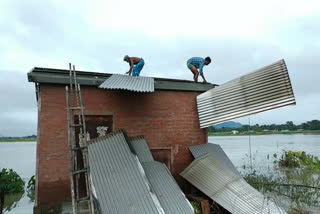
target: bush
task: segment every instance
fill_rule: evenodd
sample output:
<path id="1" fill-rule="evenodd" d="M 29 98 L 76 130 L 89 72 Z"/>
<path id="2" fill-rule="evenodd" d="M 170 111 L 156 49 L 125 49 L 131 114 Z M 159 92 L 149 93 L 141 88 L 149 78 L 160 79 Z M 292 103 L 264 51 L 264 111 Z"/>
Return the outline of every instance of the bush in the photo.
<path id="1" fill-rule="evenodd" d="M 23 193 L 24 191 L 25 182 L 22 179 L 16 172 L 11 169 L 8 170 L 4 168 L 0 171 L 0 214 L 2 213 L 4 206 L 4 204 L 5 196 L 12 193 Z"/>

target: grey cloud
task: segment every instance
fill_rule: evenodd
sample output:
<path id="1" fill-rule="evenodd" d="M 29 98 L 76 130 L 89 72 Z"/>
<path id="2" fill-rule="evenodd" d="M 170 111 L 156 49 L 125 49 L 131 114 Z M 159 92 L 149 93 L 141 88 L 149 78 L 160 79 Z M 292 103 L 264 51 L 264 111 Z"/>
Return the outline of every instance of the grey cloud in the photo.
<path id="1" fill-rule="evenodd" d="M 27 82 L 26 72 L 35 66 L 48 67 L 67 68 L 68 62 L 72 62 L 80 69 L 98 72 L 123 73 L 128 70 L 128 65 L 121 60 L 124 54 L 144 57 L 146 64 L 141 75 L 187 79 L 192 80 L 192 74 L 186 67 L 186 60 L 193 56 L 211 56 L 213 60 L 212 64 L 204 68 L 207 80 L 219 84 L 235 78 L 283 58 L 286 60 L 298 104 L 306 107 L 291 108 L 296 109 L 296 113 L 292 110 L 280 110 L 289 113 L 298 120 L 306 118 L 319 117 L 312 101 L 319 98 L 319 87 L 320 75 L 318 71 L 320 66 L 319 42 L 313 42 L 320 29 L 320 17 L 308 17 L 300 20 L 279 24 L 279 28 L 272 34 L 270 39 L 256 40 L 233 38 L 205 38 L 193 39 L 185 37 L 181 38 L 159 39 L 153 38 L 134 32 L 109 32 L 99 33 L 83 21 L 80 12 L 69 13 L 69 9 L 63 9 L 53 1 L 34 1 L 22 3 L 13 1 L 12 6 L 8 13 L 12 14 L 12 18 L 0 22 L 1 28 L 4 32 L 5 37 L 10 38 L 16 43 L 12 45 L 28 51 L 30 55 L 35 56 L 34 61 L 17 58 L 12 67 L 1 68 L 0 91 L 5 93 L 0 94 L 1 105 L 0 110 L 0 135 L 6 127 L 8 133 L 10 128 L 20 124 L 21 133 L 36 133 L 36 104 L 33 84 Z M 32 33 L 28 36 L 18 33 L 16 26 L 21 26 Z M 280 122 L 287 119 L 280 116 L 286 113 L 275 113 L 273 117 Z M 18 115 L 19 111 L 30 116 L 22 117 L 10 117 L 4 115 Z M 0 49 L 0 57 L 6 55 L 6 50 Z M 17 67 L 22 69 L 18 71 L 3 71 Z M 266 119 L 272 117 L 271 113 L 260 117 Z M 51 62 L 50 66 L 41 62 Z M 5 39 L 1 37 L 0 43 Z M 34 118 L 29 117 L 34 114 Z"/>
<path id="2" fill-rule="evenodd" d="M 36 133 L 37 103 L 36 101 L 34 85 L 27 82 L 27 77 L 26 73 L 21 72 L 17 71 L 10 71 L 0 70 L 1 79 L 0 80 L 0 99 L 1 103 L 0 108 L 0 135 L 7 136 L 16 136 L 27 135 Z"/>

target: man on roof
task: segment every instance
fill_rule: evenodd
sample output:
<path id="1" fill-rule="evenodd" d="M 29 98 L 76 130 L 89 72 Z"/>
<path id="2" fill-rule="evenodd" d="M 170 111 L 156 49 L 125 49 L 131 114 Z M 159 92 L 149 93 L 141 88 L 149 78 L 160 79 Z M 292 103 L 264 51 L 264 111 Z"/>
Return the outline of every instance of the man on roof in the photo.
<path id="1" fill-rule="evenodd" d="M 127 55 L 125 55 L 123 60 L 129 63 L 130 68 L 128 72 L 125 73 L 131 75 L 132 73 L 132 76 L 139 76 L 141 71 L 143 68 L 144 64 L 144 60 L 142 58 L 134 57 L 130 57 Z"/>
<path id="2" fill-rule="evenodd" d="M 209 65 L 211 62 L 211 58 L 209 56 L 205 58 L 205 59 L 201 57 L 194 57 L 190 58 L 187 62 L 187 66 L 189 70 L 190 69 L 194 76 L 193 78 L 196 83 L 198 82 L 198 79 L 199 73 L 203 80 L 203 83 L 207 83 L 207 82 L 204 76 L 203 72 L 203 68 L 205 65 Z M 199 68 L 199 72 L 198 70 Z"/>

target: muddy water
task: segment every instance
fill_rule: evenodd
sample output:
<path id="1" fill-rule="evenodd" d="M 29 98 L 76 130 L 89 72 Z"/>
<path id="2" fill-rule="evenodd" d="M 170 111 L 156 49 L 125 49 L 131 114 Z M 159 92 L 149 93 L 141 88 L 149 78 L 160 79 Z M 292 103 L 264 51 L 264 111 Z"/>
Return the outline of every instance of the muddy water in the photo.
<path id="1" fill-rule="evenodd" d="M 253 164 L 257 167 L 264 167 L 272 165 L 273 161 L 272 156 L 274 154 L 281 155 L 282 151 L 285 150 L 304 151 L 309 154 L 315 155 L 320 157 L 320 135 L 312 135 L 297 134 L 293 135 L 273 135 L 247 136 L 231 136 L 213 137 L 209 137 L 208 141 L 215 144 L 219 144 L 223 149 L 236 167 L 240 168 L 243 164 L 247 164 L 249 160 L 250 154 L 250 149 L 249 145 L 251 144 L 251 155 Z"/>
<path id="2" fill-rule="evenodd" d="M 298 150 L 305 151 L 310 154 L 316 155 L 320 157 L 320 135 L 305 135 L 299 134 L 297 135 L 275 135 L 255 136 L 251 136 L 250 139 L 253 163 L 258 167 L 265 167 L 272 164 L 272 158 L 267 159 L 267 155 L 272 156 L 274 153 L 281 154 L 282 150 Z M 36 158 L 36 142 L 19 142 L 15 143 L 12 142 L 8 143 L 0 143 L 0 168 L 11 168 L 17 172 L 27 183 L 31 176 L 35 174 Z M 220 144 L 233 163 L 240 169 L 242 165 L 248 163 L 249 151 L 249 136 L 227 136 L 225 137 L 209 137 L 209 142 Z M 11 209 L 11 211 L 5 213 L 16 214 L 29 214 L 33 213 L 33 203 L 28 196 L 26 192 L 22 195 L 17 195 L 10 197 L 11 201 L 17 201 L 15 207 Z"/>

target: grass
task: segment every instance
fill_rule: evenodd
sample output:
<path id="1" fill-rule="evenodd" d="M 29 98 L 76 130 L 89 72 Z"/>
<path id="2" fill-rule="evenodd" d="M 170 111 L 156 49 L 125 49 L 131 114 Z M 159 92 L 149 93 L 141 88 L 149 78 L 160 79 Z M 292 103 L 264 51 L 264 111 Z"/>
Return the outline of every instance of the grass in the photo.
<path id="1" fill-rule="evenodd" d="M 37 141 L 37 138 L 8 138 L 6 139 L 0 139 L 0 143 L 3 142 L 32 142 Z"/>
<path id="2" fill-rule="evenodd" d="M 238 136 L 261 135 L 281 134 L 288 134 L 286 135 L 295 134 L 320 134 L 320 130 L 306 130 L 302 131 L 294 131 L 280 132 L 282 131 L 275 132 L 269 131 L 271 132 L 251 132 L 250 134 L 248 133 L 242 133 L 234 134 L 231 132 L 210 132 L 209 131 L 208 136 Z"/>

